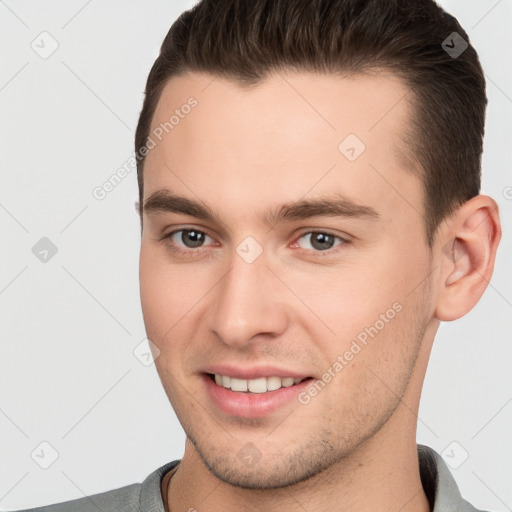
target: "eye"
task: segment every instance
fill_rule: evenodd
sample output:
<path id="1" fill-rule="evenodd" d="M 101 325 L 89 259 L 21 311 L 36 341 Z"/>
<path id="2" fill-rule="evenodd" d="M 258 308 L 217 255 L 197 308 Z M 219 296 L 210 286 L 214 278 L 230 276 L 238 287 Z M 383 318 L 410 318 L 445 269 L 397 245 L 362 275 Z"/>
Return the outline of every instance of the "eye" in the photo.
<path id="1" fill-rule="evenodd" d="M 303 233 L 294 245 L 298 245 L 303 248 L 299 243 L 300 240 L 306 240 L 306 249 L 312 249 L 316 252 L 326 252 L 330 255 L 332 253 L 331 249 L 347 242 L 346 240 L 341 237 L 328 232 L 320 231 L 309 231 L 311 232 Z M 339 244 L 334 242 L 339 239 Z"/>
<path id="2" fill-rule="evenodd" d="M 183 229 L 174 231 L 166 235 L 164 238 L 172 242 L 170 245 L 171 249 L 177 253 L 184 254 L 182 253 L 201 252 L 199 251 L 192 251 L 193 249 L 197 249 L 202 247 L 207 239 L 214 240 L 204 232 L 193 228 Z"/>

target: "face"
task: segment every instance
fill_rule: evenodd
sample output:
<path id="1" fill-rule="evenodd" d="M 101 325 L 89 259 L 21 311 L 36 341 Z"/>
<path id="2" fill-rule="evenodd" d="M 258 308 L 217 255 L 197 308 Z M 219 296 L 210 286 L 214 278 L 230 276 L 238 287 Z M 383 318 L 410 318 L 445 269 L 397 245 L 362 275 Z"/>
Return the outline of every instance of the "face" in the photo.
<path id="1" fill-rule="evenodd" d="M 155 364 L 167 395 L 193 447 L 211 473 L 227 483 L 248 488 L 274 488 L 302 481 L 350 457 L 387 428 L 401 400 L 413 386 L 419 398 L 421 375 L 415 366 L 433 311 L 428 275 L 431 265 L 422 216 L 423 189 L 418 174 L 401 164 L 400 136 L 410 121 L 404 86 L 391 76 L 355 76 L 350 78 L 289 72 L 271 76 L 254 88 L 246 89 L 222 78 L 192 72 L 170 80 L 164 89 L 152 122 L 152 147 L 145 161 L 143 230 L 140 259 L 140 290 L 146 333 L 159 352 Z"/>

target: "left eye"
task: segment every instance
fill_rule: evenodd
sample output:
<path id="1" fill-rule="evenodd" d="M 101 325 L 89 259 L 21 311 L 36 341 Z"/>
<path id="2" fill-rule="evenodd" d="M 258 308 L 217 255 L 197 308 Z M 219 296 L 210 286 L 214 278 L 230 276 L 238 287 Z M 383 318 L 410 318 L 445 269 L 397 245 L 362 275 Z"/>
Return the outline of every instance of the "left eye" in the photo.
<path id="1" fill-rule="evenodd" d="M 317 232 L 313 231 L 313 232 L 304 233 L 298 240 L 307 239 L 310 246 L 305 248 L 311 248 L 317 251 L 327 251 L 335 246 L 340 245 L 345 241 L 340 237 L 329 233 L 323 232 Z M 334 243 L 337 238 L 340 242 L 337 244 Z"/>

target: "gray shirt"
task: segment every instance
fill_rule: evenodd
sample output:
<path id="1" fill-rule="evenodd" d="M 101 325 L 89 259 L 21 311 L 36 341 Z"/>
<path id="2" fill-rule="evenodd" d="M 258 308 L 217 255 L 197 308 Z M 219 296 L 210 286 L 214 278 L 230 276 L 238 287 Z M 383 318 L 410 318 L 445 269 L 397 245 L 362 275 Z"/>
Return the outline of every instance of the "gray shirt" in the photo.
<path id="1" fill-rule="evenodd" d="M 100 511 L 133 512 L 165 512 L 161 491 L 161 483 L 166 473 L 178 465 L 180 461 L 176 460 L 168 463 L 155 470 L 141 483 L 133 484 L 113 490 L 66 502 L 30 509 L 17 512 L 96 512 Z M 457 485 L 444 461 L 439 454 L 429 447 L 422 445 L 418 445 L 418 451 L 421 481 L 426 495 L 429 500 L 432 512 L 482 512 L 475 508 L 461 497 Z"/>

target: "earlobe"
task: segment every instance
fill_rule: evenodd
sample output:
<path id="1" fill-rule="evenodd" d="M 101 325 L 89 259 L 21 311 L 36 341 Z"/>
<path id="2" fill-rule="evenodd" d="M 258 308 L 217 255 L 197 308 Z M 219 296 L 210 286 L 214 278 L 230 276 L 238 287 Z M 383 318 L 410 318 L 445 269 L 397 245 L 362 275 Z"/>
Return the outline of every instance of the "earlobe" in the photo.
<path id="1" fill-rule="evenodd" d="M 492 198 L 480 195 L 463 204 L 450 219 L 448 228 L 439 243 L 440 249 L 441 266 L 439 288 L 436 309 L 436 318 L 442 321 L 450 321 L 462 317 L 474 307 L 484 292 L 491 278 L 497 249 L 501 234 L 500 224 L 497 204 Z"/>

